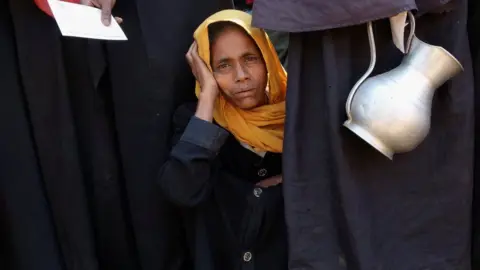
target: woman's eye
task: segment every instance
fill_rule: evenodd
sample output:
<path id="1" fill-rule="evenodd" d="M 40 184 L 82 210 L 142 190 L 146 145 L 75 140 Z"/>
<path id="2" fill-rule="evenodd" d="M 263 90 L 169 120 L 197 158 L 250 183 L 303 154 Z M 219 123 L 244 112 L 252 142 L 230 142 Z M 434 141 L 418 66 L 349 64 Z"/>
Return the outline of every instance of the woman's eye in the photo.
<path id="1" fill-rule="evenodd" d="M 217 66 L 217 69 L 222 70 L 223 70 L 229 67 L 229 65 L 225 63 L 223 64 L 221 64 Z"/>
<path id="2" fill-rule="evenodd" d="M 258 60 L 258 57 L 256 56 L 251 55 L 253 56 L 247 56 L 246 59 L 247 62 L 254 62 Z"/>

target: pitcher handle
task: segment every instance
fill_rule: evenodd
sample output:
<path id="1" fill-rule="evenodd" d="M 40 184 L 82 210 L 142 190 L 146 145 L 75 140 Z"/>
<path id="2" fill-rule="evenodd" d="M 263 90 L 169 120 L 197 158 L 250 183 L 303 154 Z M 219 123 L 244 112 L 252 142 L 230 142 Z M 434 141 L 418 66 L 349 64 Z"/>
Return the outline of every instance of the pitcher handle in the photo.
<path id="1" fill-rule="evenodd" d="M 371 21 L 367 23 L 367 29 L 369 41 L 370 53 L 370 64 L 367 70 L 363 76 L 358 80 L 351 90 L 348 96 L 346 103 L 346 113 L 348 117 L 348 120 L 351 120 L 351 107 L 353 98 L 356 92 L 360 86 L 367 78 L 372 72 L 375 66 L 376 62 L 376 50 L 375 39 L 373 31 L 372 23 Z"/>

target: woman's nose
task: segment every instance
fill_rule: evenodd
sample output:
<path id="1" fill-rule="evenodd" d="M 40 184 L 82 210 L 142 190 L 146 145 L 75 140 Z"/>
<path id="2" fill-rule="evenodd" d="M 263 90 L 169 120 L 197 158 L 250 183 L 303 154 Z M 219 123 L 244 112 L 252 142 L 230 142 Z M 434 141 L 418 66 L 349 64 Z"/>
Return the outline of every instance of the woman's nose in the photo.
<path id="1" fill-rule="evenodd" d="M 245 67 L 240 64 L 238 64 L 236 68 L 236 82 L 241 82 L 249 79 L 249 74 Z"/>

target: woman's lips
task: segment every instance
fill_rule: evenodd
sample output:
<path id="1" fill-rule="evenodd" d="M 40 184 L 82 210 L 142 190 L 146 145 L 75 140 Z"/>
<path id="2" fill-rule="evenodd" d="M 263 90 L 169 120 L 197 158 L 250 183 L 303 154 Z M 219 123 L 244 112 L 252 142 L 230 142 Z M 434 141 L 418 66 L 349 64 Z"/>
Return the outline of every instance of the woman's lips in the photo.
<path id="1" fill-rule="evenodd" d="M 235 94 L 236 97 L 243 98 L 247 97 L 252 95 L 254 89 L 249 89 L 247 90 L 242 90 L 236 93 Z"/>

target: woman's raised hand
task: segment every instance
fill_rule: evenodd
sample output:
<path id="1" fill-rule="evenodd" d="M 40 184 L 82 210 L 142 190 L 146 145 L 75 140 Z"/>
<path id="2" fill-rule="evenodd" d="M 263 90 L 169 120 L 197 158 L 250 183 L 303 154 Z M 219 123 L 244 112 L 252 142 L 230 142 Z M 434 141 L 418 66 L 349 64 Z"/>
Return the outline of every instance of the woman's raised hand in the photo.
<path id="1" fill-rule="evenodd" d="M 186 55 L 187 62 L 188 62 L 192 70 L 192 72 L 196 79 L 199 83 L 201 88 L 201 95 L 200 100 L 204 96 L 209 96 L 205 98 L 215 98 L 218 94 L 218 86 L 216 81 L 212 73 L 208 68 L 204 61 L 200 57 L 198 53 L 198 46 L 196 42 L 193 42 L 188 51 Z"/>
<path id="2" fill-rule="evenodd" d="M 219 88 L 217 83 L 212 73 L 208 68 L 204 61 L 200 57 L 198 53 L 198 46 L 196 42 L 193 42 L 188 51 L 186 55 L 187 62 L 188 62 L 196 79 L 199 83 L 201 88 L 201 92 L 199 96 L 199 101 L 197 105 L 197 109 L 195 115 L 196 117 L 209 122 L 213 122 L 213 111 L 215 106 L 215 102 L 219 92 Z"/>

